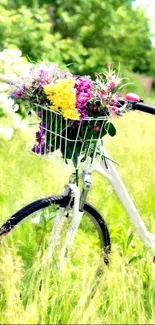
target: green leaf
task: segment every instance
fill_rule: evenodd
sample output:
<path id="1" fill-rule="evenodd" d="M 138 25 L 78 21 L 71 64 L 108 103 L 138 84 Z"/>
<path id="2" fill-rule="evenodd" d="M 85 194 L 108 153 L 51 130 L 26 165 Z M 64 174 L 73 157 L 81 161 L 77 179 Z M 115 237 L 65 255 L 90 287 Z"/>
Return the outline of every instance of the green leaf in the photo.
<path id="1" fill-rule="evenodd" d="M 4 112 L 0 110 L 0 118 L 4 117 L 6 115 L 3 113 Z"/>
<path id="2" fill-rule="evenodd" d="M 141 254 L 140 256 L 134 256 L 130 259 L 128 263 L 131 264 L 133 262 L 137 261 L 137 260 L 142 258 Z"/>
<path id="3" fill-rule="evenodd" d="M 111 122 L 107 122 L 109 123 L 106 123 L 105 128 L 109 135 L 113 137 L 114 136 L 116 135 L 116 129 L 112 123 Z"/>
<path id="4" fill-rule="evenodd" d="M 132 241 L 134 236 L 132 232 L 131 235 L 130 233 L 127 239 L 126 246 L 128 248 Z"/>

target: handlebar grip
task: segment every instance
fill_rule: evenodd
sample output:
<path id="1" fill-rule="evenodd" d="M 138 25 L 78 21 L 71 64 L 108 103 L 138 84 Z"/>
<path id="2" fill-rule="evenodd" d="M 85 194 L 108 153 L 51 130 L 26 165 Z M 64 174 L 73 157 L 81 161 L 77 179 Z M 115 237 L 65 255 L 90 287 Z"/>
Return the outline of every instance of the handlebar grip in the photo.
<path id="1" fill-rule="evenodd" d="M 155 107 L 148 105 L 146 105 L 140 102 L 136 102 L 134 103 L 133 104 L 133 109 L 136 110 L 142 111 L 148 113 L 153 114 L 151 115 L 155 115 Z"/>

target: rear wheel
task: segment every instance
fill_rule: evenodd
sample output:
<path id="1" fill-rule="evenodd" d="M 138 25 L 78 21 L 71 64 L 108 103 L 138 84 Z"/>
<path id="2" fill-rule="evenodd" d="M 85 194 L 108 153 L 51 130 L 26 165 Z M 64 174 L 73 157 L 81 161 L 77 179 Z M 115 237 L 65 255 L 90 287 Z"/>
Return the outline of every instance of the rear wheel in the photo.
<path id="1" fill-rule="evenodd" d="M 60 207 L 66 207 L 69 201 L 69 197 L 60 196 L 50 197 L 39 200 L 32 203 L 15 213 L 9 220 L 4 223 L 0 229 L 0 237 L 14 229 L 12 236 L 8 236 L 8 243 L 11 244 L 12 240 L 17 249 L 18 253 L 21 255 L 26 267 L 31 267 L 35 261 L 38 251 L 43 253 L 48 246 L 51 233 L 57 209 Z M 110 252 L 110 238 L 107 226 L 102 217 L 96 209 L 88 203 L 85 203 L 83 210 L 84 213 L 79 227 L 75 237 L 74 242 L 70 251 L 70 260 L 73 265 L 82 268 L 85 262 L 89 268 L 97 269 L 102 256 L 105 263 L 108 264 L 108 255 Z M 64 214 L 65 220 L 59 245 L 59 251 L 60 251 L 69 225 L 71 220 L 71 214 Z M 54 252 L 58 259 L 59 255 Z M 55 262 L 55 257 L 53 255 L 54 260 Z"/>

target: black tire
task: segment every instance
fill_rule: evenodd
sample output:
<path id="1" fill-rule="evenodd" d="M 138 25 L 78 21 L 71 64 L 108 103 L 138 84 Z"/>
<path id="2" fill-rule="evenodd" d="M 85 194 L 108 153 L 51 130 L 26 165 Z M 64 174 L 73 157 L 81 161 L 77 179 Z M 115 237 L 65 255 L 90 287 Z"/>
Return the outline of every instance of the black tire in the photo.
<path id="1" fill-rule="evenodd" d="M 63 196 L 51 196 L 53 197 L 49 197 L 38 200 L 28 205 L 21 209 L 17 212 L 1 226 L 0 231 L 0 236 L 4 236 L 2 235 L 9 233 L 14 228 L 22 222 L 26 220 L 27 218 L 28 217 L 38 213 L 38 212 L 47 208 L 53 205 L 56 206 L 66 207 L 69 202 L 70 198 L 71 197 Z M 108 254 L 110 253 L 111 249 L 111 245 L 109 232 L 106 224 L 104 220 L 97 210 L 90 204 L 89 203 L 85 203 L 83 210 L 86 215 L 87 215 L 94 225 L 98 233 L 99 238 L 100 242 L 101 251 L 103 252 L 104 260 L 105 263 L 108 264 Z"/>

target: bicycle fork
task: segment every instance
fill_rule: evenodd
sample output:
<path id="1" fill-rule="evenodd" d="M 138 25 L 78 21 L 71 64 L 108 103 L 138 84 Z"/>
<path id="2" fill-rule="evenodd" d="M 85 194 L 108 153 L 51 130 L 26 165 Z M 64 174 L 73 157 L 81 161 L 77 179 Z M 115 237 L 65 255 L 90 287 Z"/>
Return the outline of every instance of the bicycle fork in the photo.
<path id="1" fill-rule="evenodd" d="M 83 180 L 83 187 L 81 195 L 80 196 L 80 191 L 79 187 L 75 184 L 75 174 L 72 174 L 70 178 L 69 184 L 65 186 L 64 195 L 70 194 L 71 197 L 70 202 L 67 208 L 64 208 L 60 207 L 57 212 L 57 213 L 52 231 L 51 238 L 49 246 L 48 254 L 48 258 L 52 258 L 53 252 L 56 247 L 58 243 L 65 220 L 65 211 L 69 210 L 70 209 L 70 205 L 73 204 L 72 209 L 72 219 L 68 229 L 62 250 L 61 254 L 61 258 L 67 257 L 67 255 L 69 248 L 71 248 L 74 239 L 77 231 L 79 227 L 83 214 L 83 209 L 86 199 L 89 189 L 90 191 L 91 185 L 91 170 L 90 168 L 86 168 L 81 175 Z"/>

